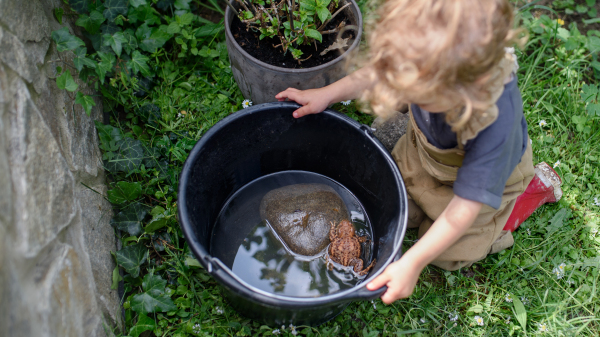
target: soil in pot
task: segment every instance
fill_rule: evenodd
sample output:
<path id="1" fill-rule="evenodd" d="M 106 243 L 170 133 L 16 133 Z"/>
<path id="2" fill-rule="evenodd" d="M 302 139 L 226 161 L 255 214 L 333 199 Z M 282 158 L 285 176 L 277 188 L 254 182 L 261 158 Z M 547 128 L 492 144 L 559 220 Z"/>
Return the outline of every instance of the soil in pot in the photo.
<path id="1" fill-rule="evenodd" d="M 241 22 L 238 17 L 233 17 L 231 31 L 236 41 L 248 54 L 261 61 L 271 65 L 285 68 L 298 69 L 315 67 L 333 60 L 341 55 L 341 50 L 332 50 L 322 56 L 320 54 L 332 44 L 335 42 L 338 37 L 339 33 L 327 34 L 323 35 L 323 43 L 317 43 L 315 50 L 315 45 L 299 45 L 298 47 L 303 53 L 300 59 L 307 59 L 299 63 L 292 56 L 290 51 L 284 54 L 281 47 L 273 48 L 280 43 L 278 37 L 259 39 L 260 32 L 255 32 L 251 29 L 247 30 L 246 25 Z M 335 29 L 340 23 L 345 22 L 346 25 L 353 25 L 348 14 L 350 10 L 347 8 L 336 16 L 332 21 L 327 24 L 323 31 Z M 353 30 L 348 29 L 342 34 L 341 38 L 350 38 L 348 41 L 348 47 L 351 45 L 356 34 Z"/>
<path id="2" fill-rule="evenodd" d="M 220 259 L 240 278 L 255 288 L 276 294 L 297 297 L 315 297 L 330 294 L 354 287 L 366 277 L 353 273 L 352 268 L 334 264 L 332 270 L 328 268 L 325 249 L 317 255 L 310 257 L 295 254 L 278 238 L 273 229 L 262 219 L 259 208 L 264 197 L 271 191 L 295 184 L 322 184 L 335 191 L 343 201 L 359 236 L 373 237 L 369 220 L 360 202 L 348 190 L 338 183 L 328 178 L 315 173 L 299 171 L 284 171 L 259 178 L 242 187 L 226 202 L 218 218 L 213 231 L 211 246 L 211 254 Z M 362 244 L 361 258 L 365 261 L 372 261 L 372 242 L 369 240 Z"/>

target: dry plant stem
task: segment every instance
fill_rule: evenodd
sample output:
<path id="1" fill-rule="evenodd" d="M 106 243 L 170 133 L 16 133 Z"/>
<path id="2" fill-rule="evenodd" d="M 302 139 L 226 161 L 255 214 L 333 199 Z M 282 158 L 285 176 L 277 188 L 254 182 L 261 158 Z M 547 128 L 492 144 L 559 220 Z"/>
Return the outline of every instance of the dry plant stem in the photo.
<path id="1" fill-rule="evenodd" d="M 337 28 L 334 29 L 321 32 L 322 35 L 337 33 L 339 32 L 339 29 Z"/>
<path id="2" fill-rule="evenodd" d="M 231 1 L 226 1 L 226 2 L 229 7 L 233 12 L 235 15 L 235 16 L 239 17 L 240 14 L 239 13 L 235 8 L 230 2 Z"/>
<path id="3" fill-rule="evenodd" d="M 293 15 L 295 0 L 291 0 L 291 2 L 290 4 L 290 0 L 288 0 L 288 3 L 289 19 L 291 31 L 295 31 L 294 26 L 294 20 Z"/>
<path id="4" fill-rule="evenodd" d="M 320 32 L 324 29 L 326 25 L 338 15 L 342 10 L 351 5 L 351 3 L 348 3 L 342 7 L 335 12 L 329 20 L 328 20 L 320 26 L 317 30 Z"/>
<path id="5" fill-rule="evenodd" d="M 252 13 L 248 8 L 244 2 L 243 0 L 236 0 L 240 5 L 245 10 L 251 13 Z"/>

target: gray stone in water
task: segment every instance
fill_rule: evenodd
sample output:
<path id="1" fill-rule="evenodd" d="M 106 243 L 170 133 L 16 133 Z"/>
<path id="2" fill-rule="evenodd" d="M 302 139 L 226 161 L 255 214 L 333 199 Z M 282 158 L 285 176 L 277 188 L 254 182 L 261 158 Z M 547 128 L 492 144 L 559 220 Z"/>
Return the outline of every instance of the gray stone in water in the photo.
<path id="1" fill-rule="evenodd" d="M 297 254 L 308 256 L 313 256 L 321 252 L 329 243 L 329 236 L 330 222 L 337 223 L 344 219 L 350 219 L 349 213 L 340 196 L 329 186 L 321 184 L 297 184 L 275 189 L 265 195 L 261 202 L 260 209 L 261 218 L 268 221 L 270 225 L 291 251 Z"/>

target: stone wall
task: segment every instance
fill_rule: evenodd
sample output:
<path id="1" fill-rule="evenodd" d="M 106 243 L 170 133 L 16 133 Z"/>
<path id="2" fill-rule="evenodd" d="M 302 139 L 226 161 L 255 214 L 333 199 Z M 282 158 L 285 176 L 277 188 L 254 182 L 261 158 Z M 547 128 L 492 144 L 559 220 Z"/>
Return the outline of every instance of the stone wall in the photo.
<path id="1" fill-rule="evenodd" d="M 105 179 L 94 121 L 103 119 L 101 99 L 97 96 L 91 118 L 86 115 L 81 106 L 74 104 L 74 94 L 58 89 L 55 80 L 60 59 L 69 60 L 71 52 L 58 53 L 50 33 L 66 25 L 72 34 L 81 35 L 73 16 L 66 16 L 62 26 L 53 15 L 54 8 L 61 6 L 68 12 L 63 0 L 0 0 L 0 304 L 2 311 L 0 318 L 0 336 L 106 336 L 120 321 L 120 309 L 117 291 L 111 290 L 112 272 L 115 267 L 110 252 L 116 250 L 115 234 L 108 222 L 112 216 L 111 205 L 101 196 L 106 194 Z M 81 91 L 89 95 L 96 94 L 76 78 Z"/>

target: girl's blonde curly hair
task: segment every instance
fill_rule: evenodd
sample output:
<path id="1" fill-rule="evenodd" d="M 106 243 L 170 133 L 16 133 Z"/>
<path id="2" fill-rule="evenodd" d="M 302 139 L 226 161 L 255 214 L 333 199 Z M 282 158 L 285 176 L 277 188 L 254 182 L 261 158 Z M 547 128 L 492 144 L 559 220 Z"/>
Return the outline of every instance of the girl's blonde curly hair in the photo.
<path id="1" fill-rule="evenodd" d="M 519 42 L 517 36 L 520 31 L 513 29 L 513 9 L 508 0 L 388 0 L 379 10 L 380 19 L 368 36 L 369 50 L 361 64 L 373 70 L 368 75 L 374 86 L 365 92 L 361 100 L 370 103 L 370 107 L 376 115 L 386 116 L 406 103 L 425 104 L 438 97 L 449 97 L 461 103 L 454 113 L 447 113 L 447 119 L 455 131 L 463 126 L 473 114 L 486 109 L 491 104 L 489 87 L 492 71 L 505 55 L 505 48 Z"/>

